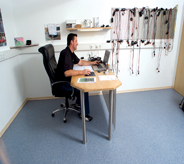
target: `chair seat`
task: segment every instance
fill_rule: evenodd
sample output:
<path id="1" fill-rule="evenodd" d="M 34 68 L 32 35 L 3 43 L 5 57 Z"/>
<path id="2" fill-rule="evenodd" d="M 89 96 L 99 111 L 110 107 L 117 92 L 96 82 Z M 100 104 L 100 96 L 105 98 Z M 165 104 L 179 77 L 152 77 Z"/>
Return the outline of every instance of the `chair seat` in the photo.
<path id="1" fill-rule="evenodd" d="M 65 97 L 70 98 L 72 94 L 72 91 L 67 91 L 62 89 L 64 88 L 60 87 L 62 85 L 55 85 L 57 86 L 53 86 L 52 89 L 52 94 L 57 97 Z"/>

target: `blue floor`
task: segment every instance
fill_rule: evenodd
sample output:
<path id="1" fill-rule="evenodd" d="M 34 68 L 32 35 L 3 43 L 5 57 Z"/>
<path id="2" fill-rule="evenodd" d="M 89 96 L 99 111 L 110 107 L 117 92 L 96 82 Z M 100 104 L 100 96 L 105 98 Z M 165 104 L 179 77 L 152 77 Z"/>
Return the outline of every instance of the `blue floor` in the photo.
<path id="1" fill-rule="evenodd" d="M 0 140 L 0 163 L 4 164 L 3 160 L 13 164 L 105 164 L 103 163 L 117 164 L 180 164 L 184 163 L 184 113 L 179 107 L 182 96 L 172 89 L 117 94 L 116 128 L 113 133 L 111 142 L 108 139 L 108 113 L 102 96 L 90 96 L 90 102 L 91 114 L 94 118 L 92 122 L 86 122 L 87 134 L 87 145 L 82 144 L 82 123 L 75 112 L 68 113 L 68 121 L 65 125 L 62 120 L 63 112 L 57 113 L 54 118 L 50 116 L 53 110 L 58 108 L 59 104 L 63 99 L 28 101 L 4 134 Z"/>

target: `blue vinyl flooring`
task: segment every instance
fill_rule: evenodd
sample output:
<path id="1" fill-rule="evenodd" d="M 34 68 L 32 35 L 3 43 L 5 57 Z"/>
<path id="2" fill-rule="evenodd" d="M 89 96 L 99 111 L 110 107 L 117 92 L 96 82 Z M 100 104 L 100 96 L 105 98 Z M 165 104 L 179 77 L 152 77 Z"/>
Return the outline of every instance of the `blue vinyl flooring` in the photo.
<path id="1" fill-rule="evenodd" d="M 94 96 L 90 96 L 90 107 L 93 118 L 92 122 L 86 122 L 87 136 L 87 145 L 82 144 L 82 122 L 78 117 L 77 113 L 71 111 L 68 115 L 68 122 L 63 124 L 63 112 L 57 113 L 55 117 L 51 117 L 51 112 L 59 107 L 60 102 L 64 102 L 64 99 L 28 101 L 0 139 L 0 163 L 5 164 L 28 164 L 103 164 L 107 163 L 112 164 L 180 164 L 184 163 L 184 112 L 179 108 L 179 104 L 183 97 L 172 89 L 165 89 L 159 90 L 139 92 L 125 93 L 117 94 L 116 127 L 115 131 L 113 131 L 112 140 L 108 141 L 108 113 L 102 95 Z"/>

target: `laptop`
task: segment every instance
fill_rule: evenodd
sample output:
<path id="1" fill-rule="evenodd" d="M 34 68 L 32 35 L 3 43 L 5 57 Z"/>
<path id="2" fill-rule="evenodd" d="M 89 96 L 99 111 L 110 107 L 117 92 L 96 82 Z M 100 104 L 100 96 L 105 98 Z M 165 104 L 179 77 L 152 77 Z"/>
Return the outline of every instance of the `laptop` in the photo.
<path id="1" fill-rule="evenodd" d="M 110 54 L 110 51 L 106 50 L 105 53 L 104 57 L 103 62 L 98 65 L 92 65 L 93 70 L 96 71 L 102 71 L 106 70 L 106 65 L 108 62 Z"/>

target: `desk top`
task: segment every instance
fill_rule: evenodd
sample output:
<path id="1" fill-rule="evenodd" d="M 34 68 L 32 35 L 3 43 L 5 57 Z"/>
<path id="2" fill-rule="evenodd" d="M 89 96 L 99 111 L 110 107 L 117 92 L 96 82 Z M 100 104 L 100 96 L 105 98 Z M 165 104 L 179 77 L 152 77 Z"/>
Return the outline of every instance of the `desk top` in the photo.
<path id="1" fill-rule="evenodd" d="M 119 79 L 115 80 L 99 81 L 99 80 L 98 76 L 102 76 L 102 75 L 106 76 L 103 72 L 99 73 L 96 70 L 95 72 L 96 78 L 96 82 L 94 83 L 77 83 L 78 78 L 83 78 L 86 76 L 82 75 L 72 76 L 71 82 L 71 86 L 80 90 L 84 92 L 102 91 L 109 90 L 114 90 L 123 84 L 121 82 Z M 110 72 L 106 75 L 114 75 L 114 73 Z M 91 77 L 95 77 L 93 76 L 88 76 Z"/>

